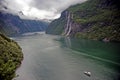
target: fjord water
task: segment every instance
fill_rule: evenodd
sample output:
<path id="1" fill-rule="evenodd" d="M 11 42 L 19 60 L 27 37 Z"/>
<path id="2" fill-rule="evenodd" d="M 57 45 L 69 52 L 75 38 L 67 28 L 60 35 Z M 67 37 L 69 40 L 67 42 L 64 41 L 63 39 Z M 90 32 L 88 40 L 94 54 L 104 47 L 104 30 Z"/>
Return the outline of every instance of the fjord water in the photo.
<path id="1" fill-rule="evenodd" d="M 120 44 L 118 43 L 106 43 L 98 41 L 87 40 L 81 39 L 78 40 L 78 39 L 63 38 L 59 36 L 48 35 L 44 34 L 35 34 L 35 35 L 19 37 L 16 37 L 15 39 L 19 44 L 22 48 L 24 56 L 24 59 L 20 67 L 16 72 L 17 75 L 20 75 L 14 79 L 19 80 L 119 80 L 120 72 L 119 73 L 120 61 L 120 52 L 119 48 Z M 84 74 L 84 71 L 89 71 L 91 72 L 91 76 L 90 77 Z"/>

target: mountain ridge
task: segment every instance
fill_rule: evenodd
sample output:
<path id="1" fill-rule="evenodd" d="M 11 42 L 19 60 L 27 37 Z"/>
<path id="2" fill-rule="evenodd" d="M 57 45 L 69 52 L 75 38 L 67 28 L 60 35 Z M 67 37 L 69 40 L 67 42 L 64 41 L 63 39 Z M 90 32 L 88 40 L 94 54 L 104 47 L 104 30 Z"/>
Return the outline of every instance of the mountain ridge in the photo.
<path id="1" fill-rule="evenodd" d="M 12 36 L 11 35 L 13 36 L 18 35 L 19 35 L 23 33 L 29 32 L 44 31 L 45 31 L 48 25 L 48 24 L 49 23 L 38 20 L 28 20 L 22 19 L 18 16 L 7 13 L 4 13 L 0 12 L 0 32 L 4 33 L 4 34 Z"/>
<path id="2" fill-rule="evenodd" d="M 115 41 L 120 41 L 120 16 L 119 11 L 120 13 L 120 8 L 118 3 L 120 2 L 119 0 L 89 0 L 85 2 L 84 3 L 75 5 L 70 7 L 64 11 L 59 19 L 55 20 L 51 23 L 47 29 L 46 33 L 51 34 L 56 34 L 61 35 L 74 37 L 81 38 L 97 40 Z"/>

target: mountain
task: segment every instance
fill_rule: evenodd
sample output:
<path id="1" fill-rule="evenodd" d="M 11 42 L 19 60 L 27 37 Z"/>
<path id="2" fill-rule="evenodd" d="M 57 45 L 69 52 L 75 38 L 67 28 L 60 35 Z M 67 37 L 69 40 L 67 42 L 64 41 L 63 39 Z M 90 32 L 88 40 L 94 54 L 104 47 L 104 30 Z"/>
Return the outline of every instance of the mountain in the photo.
<path id="1" fill-rule="evenodd" d="M 22 19 L 18 16 L 7 13 L 0 12 L 0 32 L 1 32 L 7 35 L 17 35 L 27 32 L 43 31 L 45 31 L 48 25 L 48 24 L 49 23 L 38 20 L 28 20 Z"/>
<path id="2" fill-rule="evenodd" d="M 119 7 L 120 0 L 89 0 L 85 2 L 80 4 L 75 5 L 70 7 L 64 11 L 62 13 L 60 18 L 55 20 L 52 22 L 51 22 L 46 31 L 46 33 L 51 34 L 63 35 L 68 36 L 80 38 L 90 39 L 97 40 L 114 41 L 120 41 L 120 9 L 120 5 Z"/>
<path id="3" fill-rule="evenodd" d="M 0 32 L 0 80 L 12 80 L 13 77 L 15 77 L 15 70 L 20 66 L 21 62 L 23 59 L 22 49 L 20 47 L 16 42 L 8 38 L 2 34 Z"/>

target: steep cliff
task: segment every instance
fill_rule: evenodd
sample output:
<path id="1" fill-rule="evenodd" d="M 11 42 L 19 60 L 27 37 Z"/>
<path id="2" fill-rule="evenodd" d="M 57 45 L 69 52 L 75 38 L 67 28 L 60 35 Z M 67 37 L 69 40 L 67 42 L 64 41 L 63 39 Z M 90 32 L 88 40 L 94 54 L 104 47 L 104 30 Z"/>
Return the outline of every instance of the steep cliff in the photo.
<path id="1" fill-rule="evenodd" d="M 0 80 L 12 80 L 13 77 L 15 77 L 15 71 L 20 65 L 23 58 L 22 50 L 21 49 L 17 43 L 3 35 L 3 34 L 0 33 Z"/>
<path id="2" fill-rule="evenodd" d="M 115 41 L 120 41 L 120 8 L 119 4 L 120 2 L 119 0 L 89 0 L 81 4 L 78 4 L 74 6 L 72 6 L 67 9 L 62 13 L 60 18 L 56 20 L 53 21 L 49 26 L 46 33 L 55 34 L 59 31 L 58 35 L 59 34 L 61 34 L 66 36 L 70 36 L 82 38 L 98 40 L 103 40 L 110 41 L 108 40 Z"/>
<path id="3" fill-rule="evenodd" d="M 59 35 L 63 32 L 65 23 L 66 23 L 66 11 L 64 11 L 61 15 L 61 17 L 60 18 L 55 20 L 51 22 L 46 30 L 46 33 L 49 34 L 54 34 Z"/>
<path id="4" fill-rule="evenodd" d="M 43 31 L 45 31 L 48 25 L 48 23 L 42 21 L 36 20 L 28 20 L 22 19 L 18 16 L 12 15 L 13 14 L 4 13 L 0 12 L 0 32 L 4 33 L 8 35 L 12 35 L 21 34 L 27 32 Z"/>

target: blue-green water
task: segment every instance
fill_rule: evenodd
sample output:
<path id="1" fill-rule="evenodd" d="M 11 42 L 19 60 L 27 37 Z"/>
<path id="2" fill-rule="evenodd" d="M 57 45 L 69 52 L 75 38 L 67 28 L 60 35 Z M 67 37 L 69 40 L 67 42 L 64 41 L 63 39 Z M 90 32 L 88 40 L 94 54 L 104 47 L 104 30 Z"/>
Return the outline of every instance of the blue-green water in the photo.
<path id="1" fill-rule="evenodd" d="M 30 35 L 32 36 L 18 37 L 14 39 L 19 43 L 23 50 L 24 55 L 24 59 L 21 66 L 16 72 L 19 76 L 15 79 L 18 80 L 119 80 L 120 72 L 119 73 L 120 61 L 120 52 L 119 48 L 120 44 L 118 43 L 107 43 L 96 41 L 80 39 L 79 40 L 77 39 L 63 38 L 59 36 L 57 36 L 42 34 L 44 35 Z M 89 71 L 91 72 L 91 76 L 89 77 L 84 74 L 84 71 Z"/>

